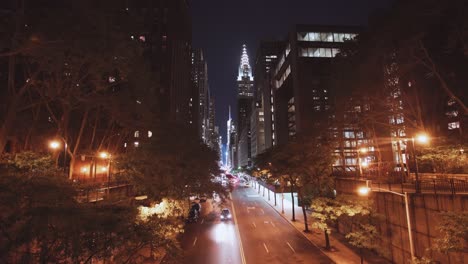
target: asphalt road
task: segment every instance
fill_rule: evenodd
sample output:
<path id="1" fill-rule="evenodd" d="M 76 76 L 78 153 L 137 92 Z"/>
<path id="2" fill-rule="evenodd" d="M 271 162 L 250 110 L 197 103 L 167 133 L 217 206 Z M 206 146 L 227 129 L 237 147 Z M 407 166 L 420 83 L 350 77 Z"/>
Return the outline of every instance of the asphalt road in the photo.
<path id="1" fill-rule="evenodd" d="M 308 264 L 321 263 L 334 263 L 311 243 L 287 221 L 258 195 L 252 188 L 245 188 L 238 186 L 232 193 L 232 203 L 226 206 L 231 210 L 233 217 L 232 221 L 221 222 L 216 208 L 212 208 L 210 201 L 204 204 L 202 211 L 202 216 L 197 223 L 187 225 L 186 231 L 181 241 L 181 245 L 185 253 L 184 263 L 197 264 L 251 264 L 300 263 Z"/>

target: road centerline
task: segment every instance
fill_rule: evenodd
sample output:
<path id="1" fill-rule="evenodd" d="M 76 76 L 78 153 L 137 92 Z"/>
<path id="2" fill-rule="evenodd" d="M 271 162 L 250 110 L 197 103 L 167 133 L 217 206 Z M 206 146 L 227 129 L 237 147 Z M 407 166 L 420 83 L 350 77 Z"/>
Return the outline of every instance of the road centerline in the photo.
<path id="1" fill-rule="evenodd" d="M 194 247 L 196 243 L 198 238 L 196 236 L 195 239 L 193 243 L 193 247 Z"/>

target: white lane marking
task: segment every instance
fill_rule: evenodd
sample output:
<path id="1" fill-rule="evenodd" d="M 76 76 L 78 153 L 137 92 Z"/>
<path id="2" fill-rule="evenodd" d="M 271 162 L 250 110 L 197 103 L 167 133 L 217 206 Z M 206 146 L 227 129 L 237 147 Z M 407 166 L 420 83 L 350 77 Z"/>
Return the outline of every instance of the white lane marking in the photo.
<path id="1" fill-rule="evenodd" d="M 193 247 L 194 247 L 197 241 L 197 237 L 196 237 L 193 243 Z"/>
<path id="2" fill-rule="evenodd" d="M 232 193 L 229 193 L 231 201 L 231 206 L 234 218 L 236 234 L 238 238 L 239 244 L 239 249 L 241 257 L 242 263 L 245 264 L 247 263 L 245 257 L 243 248 L 242 241 L 240 234 L 239 228 L 237 223 L 238 223 L 236 215 L 236 213 L 233 200 L 232 197 Z"/>
<path id="3" fill-rule="evenodd" d="M 265 249 L 268 254 L 269 252 L 269 251 L 265 243 L 263 243 Z"/>
<path id="4" fill-rule="evenodd" d="M 276 227 L 274 223 L 272 222 L 270 222 L 273 227 Z"/>
<path id="5" fill-rule="evenodd" d="M 201 224 L 203 224 L 204 220 L 203 218 L 201 221 Z"/>
<path id="6" fill-rule="evenodd" d="M 294 249 L 290 244 L 291 243 L 287 242 L 286 243 L 293 252 L 294 253 L 296 253 Z"/>
<path id="7" fill-rule="evenodd" d="M 262 209 L 261 208 L 262 214 L 265 214 L 264 210 Z"/>
<path id="8" fill-rule="evenodd" d="M 256 222 L 252 222 L 253 226 L 256 228 L 257 227 L 255 223 Z"/>

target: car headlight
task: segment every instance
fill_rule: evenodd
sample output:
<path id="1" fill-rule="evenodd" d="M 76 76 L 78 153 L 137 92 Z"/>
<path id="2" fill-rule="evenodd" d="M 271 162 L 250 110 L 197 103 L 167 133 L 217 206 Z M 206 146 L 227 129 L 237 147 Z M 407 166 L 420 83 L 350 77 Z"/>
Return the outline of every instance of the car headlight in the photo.
<path id="1" fill-rule="evenodd" d="M 228 216 L 228 218 L 231 218 L 232 217 L 230 213 Z"/>
<path id="2" fill-rule="evenodd" d="M 222 219 L 225 217 L 222 215 L 219 217 Z"/>

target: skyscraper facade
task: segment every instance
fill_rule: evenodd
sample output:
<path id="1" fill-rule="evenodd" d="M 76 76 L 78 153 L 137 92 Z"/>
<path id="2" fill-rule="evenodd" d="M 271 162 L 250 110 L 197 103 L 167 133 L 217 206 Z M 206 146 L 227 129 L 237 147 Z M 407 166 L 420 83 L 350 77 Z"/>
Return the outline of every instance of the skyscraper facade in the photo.
<path id="1" fill-rule="evenodd" d="M 274 110 L 273 106 L 274 102 L 274 92 L 272 78 L 272 72 L 275 65 L 281 52 L 284 47 L 284 43 L 280 41 L 262 41 L 257 51 L 257 54 L 255 62 L 254 73 L 255 78 L 254 82 L 255 102 L 251 117 L 251 140 L 252 148 L 251 152 L 253 157 L 261 153 L 266 149 L 270 148 L 274 145 L 274 140 L 273 136 L 274 132 Z"/>
<path id="2" fill-rule="evenodd" d="M 254 97 L 253 84 L 254 80 L 247 50 L 246 45 L 243 46 L 237 80 L 238 92 L 237 96 L 238 116 L 237 124 L 238 138 L 237 145 L 239 166 L 247 166 L 251 165 L 251 142 L 250 119 Z"/>
<path id="3" fill-rule="evenodd" d="M 197 103 L 199 111 L 198 112 L 198 133 L 200 138 L 205 142 L 208 134 L 207 129 L 208 118 L 209 112 L 209 104 L 208 102 L 209 98 L 208 75 L 207 62 L 205 61 L 203 51 L 200 49 L 193 49 L 192 54 L 192 80 L 198 91 L 198 101 Z"/>

